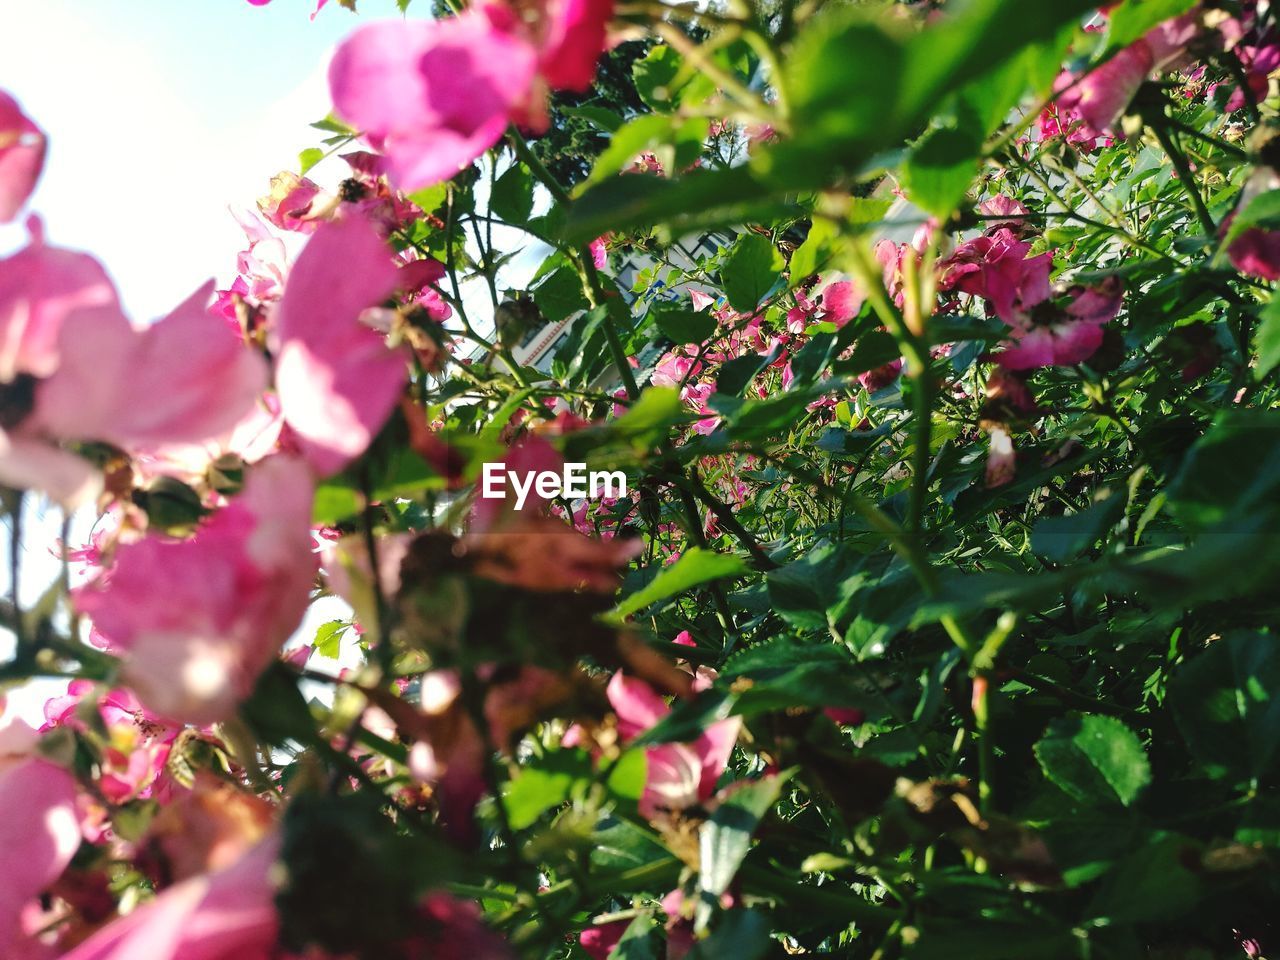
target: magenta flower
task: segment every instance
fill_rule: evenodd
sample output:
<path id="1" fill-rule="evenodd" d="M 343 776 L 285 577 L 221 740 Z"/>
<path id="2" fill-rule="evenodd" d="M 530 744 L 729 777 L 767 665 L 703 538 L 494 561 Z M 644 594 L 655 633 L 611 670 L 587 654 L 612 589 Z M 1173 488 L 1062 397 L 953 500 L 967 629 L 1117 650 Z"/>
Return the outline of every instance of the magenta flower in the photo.
<path id="1" fill-rule="evenodd" d="M 81 833 L 75 806 L 76 796 L 75 780 L 68 771 L 44 759 L 28 758 L 0 768 L 0 808 L 6 812 L 0 820 L 0 956 L 23 955 L 24 944 L 30 944 L 29 931 L 23 931 L 22 916 L 25 908 L 59 877 L 80 845 Z"/>
<path id="2" fill-rule="evenodd" d="M 25 204 L 36 184 L 44 165 L 47 143 L 44 133 L 22 112 L 16 100 L 0 89 L 0 224 L 12 221 Z"/>
<path id="3" fill-rule="evenodd" d="M 387 347 L 385 336 L 361 322 L 361 314 L 390 296 L 401 282 L 389 250 L 370 222 L 357 217 L 322 225 L 314 234 L 293 268 L 275 319 L 278 347 L 275 380 L 283 414 L 309 464 L 321 475 L 332 474 L 363 452 L 394 407 L 408 377 L 406 354 Z"/>
<path id="4" fill-rule="evenodd" d="M 227 717 L 250 691 L 260 672 L 272 661 L 305 612 L 317 566 L 309 533 L 313 483 L 303 462 L 282 455 L 265 460 L 250 471 L 243 492 L 202 524 L 193 537 L 181 541 L 155 534 L 118 548 L 114 565 L 102 576 L 74 593 L 75 604 L 127 658 L 121 678 L 153 712 L 171 720 L 201 725 Z"/>
<path id="5" fill-rule="evenodd" d="M 1052 253 L 1029 256 L 1031 244 L 1021 240 L 1008 228 L 1000 227 L 988 233 L 963 243 L 945 260 L 939 264 L 939 289 L 952 289 L 987 299 L 994 313 L 1007 323 L 1013 324 L 1032 306 L 1048 299 L 1051 294 L 1049 280 L 1052 264 Z"/>
<path id="6" fill-rule="evenodd" d="M 1110 277 L 1097 288 L 1076 287 L 1067 292 L 1069 300 L 1064 307 L 1047 300 L 1011 321 L 1013 344 L 996 355 L 996 360 L 1008 370 L 1023 370 L 1046 366 L 1064 366 L 1082 363 L 1094 355 L 1103 340 L 1102 327 L 1117 315 L 1123 303 L 1122 285 L 1118 277 Z"/>
<path id="7" fill-rule="evenodd" d="M 525 117 L 537 69 L 537 51 L 524 39 L 498 27 L 484 11 L 476 10 L 438 21 L 381 22 L 362 27 L 340 45 L 330 65 L 329 80 L 335 112 L 387 155 L 388 175 L 401 189 L 414 190 L 449 178 L 498 141 L 511 119 Z"/>
<path id="8" fill-rule="evenodd" d="M 594 78 L 597 60 L 606 43 L 606 27 L 613 14 L 613 0 L 544 0 L 543 33 L 539 43 L 539 70 L 543 78 L 554 89 L 564 89 L 581 92 L 589 88 Z"/>
<path id="9" fill-rule="evenodd" d="M 714 796 L 716 784 L 726 768 L 740 728 L 740 720 L 734 717 L 712 723 L 692 744 L 666 743 L 646 748 L 647 770 L 644 791 L 639 803 L 640 813 L 651 819 L 708 802 Z M 660 696 L 642 680 L 629 678 L 619 671 L 611 678 L 606 694 L 618 718 L 618 733 L 625 742 L 657 724 L 670 710 Z"/>
<path id="10" fill-rule="evenodd" d="M 1280 231 L 1254 226 L 1243 229 L 1228 246 L 1226 252 L 1230 261 L 1240 272 L 1270 281 L 1280 280 Z M 1268 167 L 1258 167 L 1250 176 L 1241 194 L 1236 210 L 1243 210 L 1257 197 L 1280 187 L 1280 174 Z M 1221 224 L 1220 233 L 1225 234 L 1230 231 L 1234 213 Z"/>

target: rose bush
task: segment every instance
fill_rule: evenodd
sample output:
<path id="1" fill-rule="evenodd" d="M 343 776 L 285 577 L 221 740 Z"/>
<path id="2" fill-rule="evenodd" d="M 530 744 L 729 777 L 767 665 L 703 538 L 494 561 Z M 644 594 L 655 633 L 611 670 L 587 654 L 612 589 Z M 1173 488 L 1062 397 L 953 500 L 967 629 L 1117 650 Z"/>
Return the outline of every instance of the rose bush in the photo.
<path id="1" fill-rule="evenodd" d="M 1280 559 L 1280 104 L 1280 23 L 1267 0 L 745 2 L 698 5 L 602 0 L 482 0 L 430 10 L 399 0 L 405 18 L 356 25 L 328 73 L 333 105 L 295 171 L 269 172 L 226 289 L 207 286 L 152 326 L 131 323 L 100 260 L 50 244 L 31 210 L 28 245 L 0 262 L 0 477 L 12 538 L 5 688 L 62 677 L 39 731 L 10 716 L 0 728 L 0 957 L 114 960 L 594 957 L 1257 958 L 1280 948 L 1280 670 L 1274 586 Z M 57 135 L 0 90 L 0 222 L 22 215 Z M 584 500 L 480 496 L 484 463 L 520 473 L 577 464 L 626 474 L 626 492 Z M 23 543 L 22 520 L 41 510 L 93 519 L 89 542 Z M 34 549 L 53 549 L 65 568 L 34 607 L 20 605 Z M 317 624 L 316 600 L 348 613 Z"/>

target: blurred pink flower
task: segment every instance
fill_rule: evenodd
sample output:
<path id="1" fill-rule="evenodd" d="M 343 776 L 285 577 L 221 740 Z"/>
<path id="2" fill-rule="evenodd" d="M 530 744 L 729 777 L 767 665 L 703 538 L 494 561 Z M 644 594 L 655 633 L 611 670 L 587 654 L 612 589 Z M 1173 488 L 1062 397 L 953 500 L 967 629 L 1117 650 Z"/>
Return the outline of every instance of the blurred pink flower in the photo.
<path id="1" fill-rule="evenodd" d="M 266 363 L 205 309 L 214 287 L 211 281 L 165 318 L 145 328 L 135 329 L 115 306 L 74 313 L 66 319 L 59 336 L 59 367 L 39 386 L 34 420 L 37 427 L 60 439 L 98 440 L 129 448 L 203 442 L 232 429 L 252 408 L 266 386 Z"/>
<path id="2" fill-rule="evenodd" d="M 278 346 L 275 380 L 283 415 L 306 459 L 320 476 L 334 473 L 363 452 L 392 411 L 409 375 L 405 352 L 388 348 L 384 335 L 361 322 L 361 314 L 393 294 L 400 281 L 389 250 L 373 226 L 364 218 L 355 217 L 322 225 L 312 237 L 294 266 L 275 317 Z"/>
<path id="3" fill-rule="evenodd" d="M 1103 339 L 1102 327 L 1118 314 L 1123 304 L 1123 289 L 1119 277 L 1106 278 L 1098 287 L 1073 287 L 1067 293 L 1068 301 L 1064 308 L 1048 300 L 1016 316 L 1010 324 L 1013 343 L 996 355 L 996 360 L 1007 369 L 1022 370 L 1054 365 L 1062 366 L 1078 364 L 1087 360 L 1096 352 Z"/>
<path id="4" fill-rule="evenodd" d="M 280 454 L 250 469 L 243 492 L 201 525 L 193 537 L 181 541 L 154 534 L 118 548 L 114 565 L 96 580 L 74 592 L 75 605 L 127 656 L 121 677 L 147 707 L 169 720 L 200 724 L 218 721 L 231 713 L 298 624 L 308 604 L 317 566 L 310 534 L 313 486 L 303 462 Z"/>
<path id="5" fill-rule="evenodd" d="M 1270 281 L 1280 280 L 1280 231 L 1255 226 L 1251 226 L 1240 232 L 1227 248 L 1227 256 L 1239 272 Z M 1280 187 L 1280 175 L 1273 168 L 1260 166 L 1253 171 L 1242 190 L 1237 206 L 1237 211 L 1242 211 L 1256 198 Z M 1229 232 L 1236 215 L 1232 213 L 1220 226 L 1220 233 L 1224 235 Z"/>
<path id="6" fill-rule="evenodd" d="M 44 133 L 22 111 L 16 100 L 0 89 L 0 223 L 6 223 L 14 219 L 33 191 L 44 165 L 47 143 Z"/>
<path id="7" fill-rule="evenodd" d="M 81 833 L 76 808 L 76 782 L 68 771 L 46 760 L 32 757 L 0 766 L 0 808 L 5 812 L 0 821 L 0 956 L 19 955 L 31 943 L 22 921 L 24 909 L 59 877 L 80 845 Z"/>
<path id="8" fill-rule="evenodd" d="M 278 920 L 274 904 L 275 889 L 270 872 L 279 852 L 280 839 L 274 834 L 229 867 L 212 873 L 197 875 L 167 889 L 152 901 L 113 922 L 64 955 L 62 960 L 141 960 L 268 960 L 277 955 Z"/>
<path id="9" fill-rule="evenodd" d="M 329 83 L 336 114 L 360 131 L 387 158 L 388 174 L 401 189 L 415 190 L 450 178 L 499 140 L 511 119 L 523 116 L 537 70 L 537 51 L 523 39 L 497 26 L 484 10 L 473 10 L 442 20 L 385 21 L 361 27 L 338 47 L 329 67 Z"/>

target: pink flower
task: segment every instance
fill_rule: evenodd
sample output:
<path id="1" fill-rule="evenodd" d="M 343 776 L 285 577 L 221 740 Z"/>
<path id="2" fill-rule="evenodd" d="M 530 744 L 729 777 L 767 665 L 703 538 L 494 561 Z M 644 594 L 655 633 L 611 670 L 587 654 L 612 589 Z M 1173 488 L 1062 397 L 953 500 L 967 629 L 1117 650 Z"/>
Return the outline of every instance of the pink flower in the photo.
<path id="1" fill-rule="evenodd" d="M 591 926 L 581 931 L 579 935 L 579 945 L 594 960 L 606 960 L 617 945 L 630 924 L 630 920 L 624 919 Z"/>
<path id="2" fill-rule="evenodd" d="M 854 318 L 862 308 L 864 297 L 861 288 L 848 279 L 831 283 L 822 291 L 821 300 L 826 319 L 831 321 L 838 327 L 842 327 Z"/>
<path id="3" fill-rule="evenodd" d="M 1231 262 L 1240 272 L 1270 281 L 1280 280 L 1280 231 L 1272 230 L 1261 227 L 1247 227 L 1228 245 L 1227 254 Z M 1280 174 L 1268 167 L 1257 167 L 1249 177 L 1239 199 L 1237 210 L 1244 210 L 1256 197 L 1280 187 Z M 1235 213 L 1221 223 L 1220 231 L 1223 235 L 1230 230 Z"/>
<path id="4" fill-rule="evenodd" d="M 38 387 L 34 426 L 60 439 L 97 440 L 131 448 L 202 442 L 232 429 L 250 411 L 266 385 L 266 364 L 205 309 L 213 289 L 212 281 L 159 322 L 138 330 L 114 307 L 78 312 L 66 318 L 59 336 L 59 367 Z"/>
<path id="5" fill-rule="evenodd" d="M 368 220 L 356 217 L 320 226 L 294 266 L 275 318 L 278 348 L 275 380 L 283 414 L 309 464 L 321 475 L 332 474 L 363 452 L 394 407 L 408 377 L 406 354 L 388 348 L 383 335 L 360 321 L 362 312 L 386 299 L 396 290 L 400 280 L 389 250 Z"/>
<path id="6" fill-rule="evenodd" d="M 484 10 L 472 10 L 455 17 L 439 20 L 387 21 L 362 27 L 340 45 L 330 65 L 329 82 L 336 114 L 361 131 L 387 157 L 389 177 L 402 189 L 413 190 L 450 178 L 499 140 L 512 118 L 523 116 L 537 70 L 537 51 L 523 39 L 497 26 Z"/>
<path id="7" fill-rule="evenodd" d="M 597 270 L 603 270 L 607 267 L 608 259 L 606 244 L 606 237 L 602 236 L 592 241 L 589 246 L 593 264 Z"/>
<path id="8" fill-rule="evenodd" d="M 736 717 L 714 722 L 691 744 L 665 743 L 645 748 L 648 766 L 644 791 L 639 803 L 640 813 L 651 819 L 709 801 L 715 793 L 716 783 L 725 770 L 740 728 L 740 720 Z M 607 689 L 607 696 L 618 718 L 618 732 L 625 742 L 657 724 L 671 710 L 660 696 L 642 680 L 629 678 L 619 671 L 612 678 Z"/>
<path id="9" fill-rule="evenodd" d="M 1051 252 L 1028 257 L 1032 245 L 1018 239 L 1011 230 L 1001 227 L 991 232 L 963 243 L 945 260 L 939 264 L 939 288 L 957 290 L 988 300 L 994 313 L 1007 323 L 1013 324 L 1031 307 L 1048 299 L 1051 293 L 1049 279 L 1053 259 Z"/>
<path id="10" fill-rule="evenodd" d="M 0 89 L 0 224 L 12 221 L 23 207 L 34 188 L 44 165 L 47 142 L 43 132 L 23 114 L 19 105 L 10 95 Z"/>
<path id="11" fill-rule="evenodd" d="M 996 427 L 990 431 L 990 445 L 985 470 L 985 484 L 987 488 L 994 488 L 1008 484 L 1016 474 L 1016 455 L 1010 433 L 1002 427 Z"/>
<path id="12" fill-rule="evenodd" d="M 539 39 L 539 72 L 552 88 L 584 92 L 590 87 L 594 79 L 596 64 L 606 40 L 606 27 L 613 14 L 613 0 L 544 0 L 543 34 Z"/>
<path id="13" fill-rule="evenodd" d="M 209 518 L 189 540 L 175 540 L 156 534 L 118 548 L 114 566 L 101 577 L 74 593 L 75 604 L 128 657 L 121 677 L 150 709 L 171 720 L 200 724 L 218 721 L 231 713 L 298 624 L 308 604 L 316 567 L 310 535 L 312 481 L 303 462 L 279 455 L 256 465 L 249 473 L 243 492 Z"/>
<path id="14" fill-rule="evenodd" d="M 100 756 L 97 783 L 104 796 L 113 803 L 122 803 L 136 797 L 148 798 L 162 781 L 172 744 L 180 732 L 180 728 L 168 726 L 142 706 L 132 692 L 126 689 L 108 691 L 98 702 L 98 711 L 108 735 Z M 77 713 L 84 698 L 96 696 L 97 688 L 90 680 L 71 680 L 66 694 L 47 701 L 44 711 L 47 722 L 39 729 L 42 733 L 60 727 L 84 730 L 85 726 Z"/>
<path id="15" fill-rule="evenodd" d="M 63 956 L 62 960 L 187 960 L 266 960 L 275 955 L 279 924 L 274 904 L 275 888 L 269 873 L 279 851 L 280 839 L 274 834 L 230 866 L 212 873 L 198 875 L 169 888 L 152 901 L 118 919 Z"/>
<path id="16" fill-rule="evenodd" d="M 22 915 L 26 907 L 61 875 L 79 846 L 81 835 L 77 813 L 75 780 L 69 772 L 43 759 L 30 758 L 0 768 L 0 808 L 6 812 L 0 820 L 0 955 L 9 956 L 20 953 L 28 939 L 22 928 Z"/>
<path id="17" fill-rule="evenodd" d="M 100 308 L 119 311 L 119 302 L 114 287 L 100 263 L 89 255 L 46 245 L 40 221 L 33 217 L 26 223 L 32 236 L 29 245 L 0 263 L 0 380 L 8 384 L 21 372 L 44 378 L 53 373 L 58 364 L 58 339 L 64 320 L 75 312 Z"/>
<path id="18" fill-rule="evenodd" d="M 1123 291 L 1119 277 L 1109 277 L 1097 288 L 1074 287 L 1068 293 L 1069 301 L 1064 309 L 1047 300 L 1011 322 L 1013 344 L 996 355 L 997 362 L 1009 370 L 1023 370 L 1052 365 L 1066 366 L 1085 362 L 1096 352 L 1103 339 L 1102 327 L 1117 315 L 1123 304 Z"/>

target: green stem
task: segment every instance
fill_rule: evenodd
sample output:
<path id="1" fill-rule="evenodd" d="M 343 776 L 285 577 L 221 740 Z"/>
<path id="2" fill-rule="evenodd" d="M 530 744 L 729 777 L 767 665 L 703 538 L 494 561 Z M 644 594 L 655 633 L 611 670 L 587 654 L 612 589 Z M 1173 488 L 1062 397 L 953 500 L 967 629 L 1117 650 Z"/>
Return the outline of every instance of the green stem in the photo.
<path id="1" fill-rule="evenodd" d="M 1216 238 L 1217 227 L 1203 200 L 1197 187 L 1195 179 L 1185 155 L 1176 145 L 1173 137 L 1168 129 L 1162 126 L 1152 128 L 1163 149 L 1169 157 L 1185 190 L 1191 199 L 1194 210 L 1207 237 L 1211 242 Z"/>

